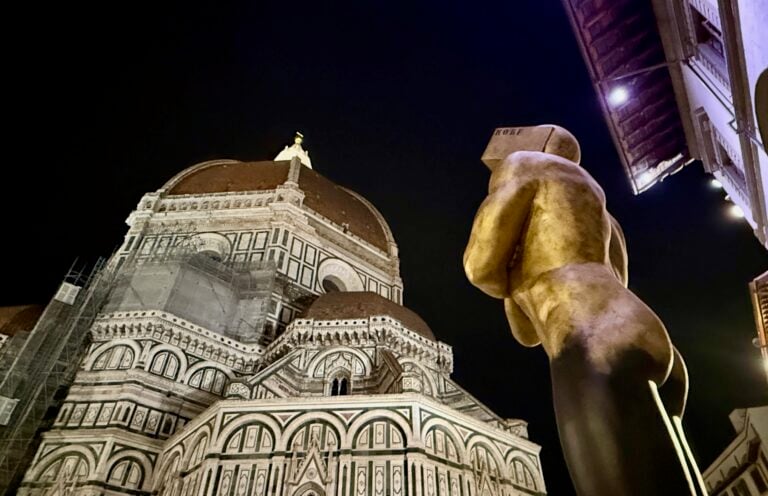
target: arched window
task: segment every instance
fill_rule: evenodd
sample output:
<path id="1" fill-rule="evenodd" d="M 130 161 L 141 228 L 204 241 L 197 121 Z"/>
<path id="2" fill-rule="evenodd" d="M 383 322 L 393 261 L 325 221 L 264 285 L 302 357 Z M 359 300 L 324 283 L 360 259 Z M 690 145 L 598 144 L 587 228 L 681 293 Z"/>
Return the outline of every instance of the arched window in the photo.
<path id="1" fill-rule="evenodd" d="M 426 450 L 428 454 L 456 463 L 460 463 L 459 452 L 457 446 L 457 440 L 444 428 L 440 426 L 436 426 L 431 428 L 424 437 Z"/>
<path id="2" fill-rule="evenodd" d="M 305 423 L 291 434 L 286 445 L 295 453 L 306 453 L 315 445 L 321 452 L 334 451 L 339 447 L 340 434 L 336 427 L 324 420 L 313 418 L 311 414 L 307 414 L 308 421 Z M 301 493 L 297 490 L 295 494 Z"/>
<path id="3" fill-rule="evenodd" d="M 83 456 L 78 453 L 71 453 L 58 458 L 49 465 L 43 472 L 40 477 L 40 481 L 52 482 L 61 480 L 69 483 L 75 481 L 83 481 L 87 477 L 89 469 L 87 462 Z"/>
<path id="4" fill-rule="evenodd" d="M 336 377 L 332 380 L 331 391 L 331 396 L 336 396 L 338 395 L 339 387 L 339 381 Z"/>
<path id="5" fill-rule="evenodd" d="M 338 376 L 333 378 L 331 382 L 330 393 L 331 396 L 341 396 L 348 395 L 350 390 L 349 379 L 345 376 Z"/>
<path id="6" fill-rule="evenodd" d="M 168 496 L 180 494 L 179 487 L 181 485 L 181 481 L 178 475 L 178 469 L 181 457 L 178 451 L 172 455 L 171 460 L 165 463 L 165 467 L 163 469 L 159 491 L 159 496 Z"/>
<path id="7" fill-rule="evenodd" d="M 321 284 L 323 288 L 326 293 L 336 292 L 340 292 L 344 291 L 342 282 L 333 276 L 329 276 L 322 280 Z"/>
<path id="8" fill-rule="evenodd" d="M 194 373 L 190 379 L 188 384 L 193 387 L 201 390 L 211 392 L 218 395 L 222 395 L 227 382 L 227 377 L 225 373 L 220 370 L 210 367 L 208 368 L 204 368 Z"/>
<path id="9" fill-rule="evenodd" d="M 253 422 L 239 428 L 229 435 L 224 444 L 226 453 L 271 453 L 274 448 L 274 435 L 271 429 L 261 422 Z"/>
<path id="10" fill-rule="evenodd" d="M 92 370 L 124 370 L 132 367 L 134 360 L 134 353 L 132 349 L 125 345 L 117 345 L 101 353 L 93 363 Z"/>
<path id="11" fill-rule="evenodd" d="M 153 374 L 165 377 L 171 379 L 176 379 L 179 371 L 179 360 L 174 353 L 167 351 L 159 352 L 154 356 L 150 366 L 149 371 Z"/>
<path id="12" fill-rule="evenodd" d="M 296 496 L 325 496 L 325 492 L 316 484 L 311 482 L 304 485 L 309 487 L 305 489 L 304 486 L 300 487 L 296 492 Z"/>
<path id="13" fill-rule="evenodd" d="M 124 459 L 115 464 L 110 471 L 108 478 L 108 483 L 124 488 L 133 489 L 138 489 L 142 484 L 144 476 L 144 472 L 140 464 L 135 459 Z"/>
<path id="14" fill-rule="evenodd" d="M 223 260 L 222 254 L 215 250 L 210 249 L 206 249 L 197 253 L 196 255 L 201 257 L 205 257 L 208 259 L 221 263 Z"/>
<path id="15" fill-rule="evenodd" d="M 207 446 L 208 438 L 205 434 L 198 440 L 193 449 L 190 456 L 187 466 L 187 471 L 201 462 L 205 454 Z"/>
<path id="16" fill-rule="evenodd" d="M 531 471 L 522 461 L 515 459 L 510 467 L 512 474 L 512 476 L 518 484 L 528 488 L 536 490 L 537 488 L 536 479 Z"/>
<path id="17" fill-rule="evenodd" d="M 173 418 L 169 417 L 166 417 L 163 423 L 162 429 L 161 430 L 161 434 L 170 434 L 172 430 L 173 426 Z"/>

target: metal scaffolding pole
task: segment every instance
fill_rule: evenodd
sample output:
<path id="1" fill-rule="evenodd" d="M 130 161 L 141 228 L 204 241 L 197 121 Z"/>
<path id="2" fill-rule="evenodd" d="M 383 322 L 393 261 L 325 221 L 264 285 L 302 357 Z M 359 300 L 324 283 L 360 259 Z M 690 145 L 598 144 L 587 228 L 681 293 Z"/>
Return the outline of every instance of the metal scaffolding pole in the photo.
<path id="1" fill-rule="evenodd" d="M 87 276 L 84 271 L 70 270 L 56 295 L 48 305 L 33 329 L 15 353 L 4 353 L 0 359 L 0 370 L 3 374 L 0 380 L 0 402 L 4 424 L 0 426 L 0 494 L 10 494 L 19 483 L 39 444 L 39 434 L 51 425 L 88 345 L 90 327 L 110 290 L 114 274 L 104 268 L 104 260 L 100 259 Z"/>

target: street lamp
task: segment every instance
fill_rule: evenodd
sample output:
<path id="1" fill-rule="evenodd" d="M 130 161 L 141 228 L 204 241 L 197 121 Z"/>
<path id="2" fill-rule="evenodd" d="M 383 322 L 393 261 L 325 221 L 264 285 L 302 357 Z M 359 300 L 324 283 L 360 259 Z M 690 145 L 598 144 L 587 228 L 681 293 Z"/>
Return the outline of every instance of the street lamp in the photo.
<path id="1" fill-rule="evenodd" d="M 610 105 L 615 107 L 619 106 L 623 104 L 627 101 L 629 97 L 629 93 L 625 86 L 615 86 L 610 92 L 607 98 Z"/>
<path id="2" fill-rule="evenodd" d="M 741 207 L 737 205 L 733 205 L 729 208 L 729 212 L 732 217 L 737 218 L 744 218 L 745 214 Z"/>

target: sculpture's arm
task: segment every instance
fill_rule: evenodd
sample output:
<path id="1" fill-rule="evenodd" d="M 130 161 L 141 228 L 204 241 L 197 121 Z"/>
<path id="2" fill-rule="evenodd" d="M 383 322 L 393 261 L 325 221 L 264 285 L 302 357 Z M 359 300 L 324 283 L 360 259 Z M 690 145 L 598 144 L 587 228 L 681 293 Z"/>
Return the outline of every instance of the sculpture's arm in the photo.
<path id="1" fill-rule="evenodd" d="M 521 280 L 521 267 L 518 258 L 531 207 L 538 185 L 529 172 L 530 164 L 522 160 L 519 154 L 512 154 L 499 166 L 495 168 L 491 177 L 488 196 L 480 207 L 474 221 L 470 237 L 464 256 L 464 266 L 468 279 L 476 286 L 491 296 L 504 299 L 506 317 L 515 339 L 525 346 L 535 346 L 541 343 L 530 320 L 510 295 Z"/>
<path id="2" fill-rule="evenodd" d="M 524 233 L 524 229 L 537 188 L 537 181 L 524 169 L 528 166 L 516 157 L 517 154 L 512 154 L 492 172 L 489 190 L 489 194 L 479 208 L 474 220 L 470 236 L 464 255 L 464 268 L 467 276 L 471 283 L 490 296 L 501 299 L 510 297 L 510 267 L 514 261 L 515 255 Z"/>
<path id="3" fill-rule="evenodd" d="M 626 248 L 626 243 L 624 235 L 619 223 L 612 215 L 608 214 L 611 225 L 611 233 L 608 251 L 611 265 L 613 268 L 617 278 L 626 288 L 628 285 L 628 260 Z"/>

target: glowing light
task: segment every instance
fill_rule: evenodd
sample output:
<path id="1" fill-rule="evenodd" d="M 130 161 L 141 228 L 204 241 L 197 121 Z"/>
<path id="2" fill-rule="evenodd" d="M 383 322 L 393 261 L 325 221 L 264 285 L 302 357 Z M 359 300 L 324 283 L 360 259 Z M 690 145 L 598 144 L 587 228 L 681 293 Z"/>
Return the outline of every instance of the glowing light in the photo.
<path id="1" fill-rule="evenodd" d="M 713 188 L 718 189 L 722 189 L 723 187 L 722 183 L 718 180 L 716 179 L 712 179 L 710 182 L 710 186 Z"/>
<path id="2" fill-rule="evenodd" d="M 732 217 L 737 218 L 744 218 L 745 215 L 742 209 L 737 205 L 733 205 L 729 208 L 729 212 Z"/>
<path id="3" fill-rule="evenodd" d="M 629 92 L 625 87 L 621 86 L 617 86 L 611 90 L 608 96 L 608 102 L 613 106 L 618 106 L 624 104 L 628 100 L 629 96 Z"/>
<path id="4" fill-rule="evenodd" d="M 642 172 L 639 177 L 638 179 L 642 186 L 644 186 L 650 183 L 654 179 L 654 175 L 653 171 L 649 170 L 645 170 L 647 171 Z"/>

